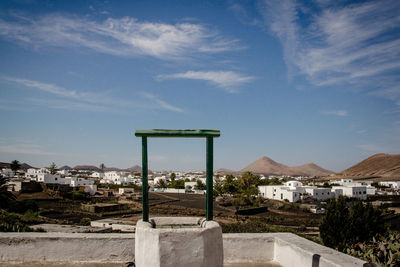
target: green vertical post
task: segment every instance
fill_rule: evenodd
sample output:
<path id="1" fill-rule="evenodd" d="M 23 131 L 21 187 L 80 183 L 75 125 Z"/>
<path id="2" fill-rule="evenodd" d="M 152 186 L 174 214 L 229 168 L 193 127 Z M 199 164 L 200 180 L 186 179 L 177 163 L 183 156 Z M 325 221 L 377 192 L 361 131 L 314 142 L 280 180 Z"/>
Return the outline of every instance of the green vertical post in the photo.
<path id="1" fill-rule="evenodd" d="M 147 137 L 143 135 L 142 140 L 142 219 L 145 223 L 149 221 L 149 217 L 148 196 L 148 166 L 147 145 Z"/>
<path id="2" fill-rule="evenodd" d="M 206 220 L 209 221 L 213 220 L 213 137 L 207 137 L 206 146 Z"/>

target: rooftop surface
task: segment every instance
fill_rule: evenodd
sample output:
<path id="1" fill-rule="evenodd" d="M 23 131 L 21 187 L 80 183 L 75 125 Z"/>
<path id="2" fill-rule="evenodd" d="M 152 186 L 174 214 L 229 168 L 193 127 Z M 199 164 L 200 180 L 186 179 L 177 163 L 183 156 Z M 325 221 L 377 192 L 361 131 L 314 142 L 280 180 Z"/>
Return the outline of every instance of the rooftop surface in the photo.
<path id="1" fill-rule="evenodd" d="M 135 257 L 135 234 L 66 233 L 0 233 L 0 266 L 90 266 L 127 266 L 128 262 L 133 262 Z M 259 233 L 255 234 L 223 234 L 223 246 L 224 266 L 228 267 L 245 266 L 259 267 L 264 266 L 294 266 L 298 267 L 307 266 L 331 267 L 348 266 L 362 266 L 365 262 L 361 260 L 320 245 L 290 233 Z"/>

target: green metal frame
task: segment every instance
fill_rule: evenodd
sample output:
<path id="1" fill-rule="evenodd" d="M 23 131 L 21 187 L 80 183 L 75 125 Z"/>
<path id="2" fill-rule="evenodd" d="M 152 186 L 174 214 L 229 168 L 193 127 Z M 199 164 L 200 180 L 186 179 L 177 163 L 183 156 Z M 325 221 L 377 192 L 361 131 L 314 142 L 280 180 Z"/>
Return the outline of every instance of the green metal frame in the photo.
<path id="1" fill-rule="evenodd" d="M 147 137 L 178 137 L 180 138 L 185 137 L 206 138 L 206 220 L 208 221 L 213 220 L 213 138 L 220 137 L 220 131 L 218 130 L 201 129 L 191 130 L 176 130 L 155 129 L 151 130 L 138 130 L 134 133 L 136 137 L 142 137 L 142 207 L 142 220 L 148 223 L 149 219 L 148 185 L 148 165 L 147 142 Z"/>

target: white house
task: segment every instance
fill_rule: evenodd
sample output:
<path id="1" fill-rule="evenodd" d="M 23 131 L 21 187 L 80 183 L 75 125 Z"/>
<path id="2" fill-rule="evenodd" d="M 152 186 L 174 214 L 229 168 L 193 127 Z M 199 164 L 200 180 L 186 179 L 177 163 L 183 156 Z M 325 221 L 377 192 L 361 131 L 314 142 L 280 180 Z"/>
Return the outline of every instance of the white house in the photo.
<path id="1" fill-rule="evenodd" d="M 38 179 L 38 175 L 41 174 L 50 174 L 50 171 L 48 169 L 44 168 L 37 169 L 33 168 L 29 168 L 25 174 L 26 178 L 37 181 Z"/>
<path id="2" fill-rule="evenodd" d="M 298 189 L 296 188 L 301 187 L 303 186 L 301 182 L 297 181 L 289 181 L 285 183 L 285 186 L 290 187 L 292 189 Z"/>
<path id="3" fill-rule="evenodd" d="M 94 184 L 94 181 L 92 180 L 88 180 L 83 178 L 75 177 L 68 177 L 65 179 L 68 179 L 71 187 L 83 186 L 92 185 Z M 97 187 L 96 188 L 97 190 Z"/>
<path id="4" fill-rule="evenodd" d="M 379 182 L 379 185 L 393 188 L 394 189 L 399 189 L 400 187 L 400 182 L 392 181 L 381 181 L 383 182 Z"/>
<path id="5" fill-rule="evenodd" d="M 10 169 L 9 168 L 5 168 L 1 170 L 2 175 L 5 177 L 12 177 L 14 176 L 14 172 Z"/>
<path id="6" fill-rule="evenodd" d="M 331 198 L 335 197 L 335 193 L 330 190 L 332 189 L 328 188 L 310 187 L 312 186 L 308 187 L 303 187 L 305 192 L 306 193 L 310 195 L 313 199 L 320 201 L 324 201 Z"/>
<path id="7" fill-rule="evenodd" d="M 122 185 L 127 184 L 131 182 L 131 178 L 130 178 L 125 174 L 127 173 L 123 173 L 115 171 L 109 171 L 111 172 L 106 172 L 104 173 L 104 177 L 101 181 L 100 179 L 100 183 L 106 183 Z"/>
<path id="8" fill-rule="evenodd" d="M 268 186 L 258 186 L 259 191 L 261 196 L 265 198 L 273 199 L 278 200 L 283 200 L 287 199 L 290 202 L 297 202 L 300 198 L 300 193 L 298 190 L 288 187 L 280 185 L 272 185 Z"/>
<path id="9" fill-rule="evenodd" d="M 36 181 L 41 182 L 47 184 L 65 184 L 65 179 L 63 178 L 58 174 L 40 173 L 37 175 Z"/>
<path id="10" fill-rule="evenodd" d="M 92 178 L 97 178 L 101 179 L 105 177 L 105 174 L 102 172 L 93 172 L 91 175 Z"/>
<path id="11" fill-rule="evenodd" d="M 198 182 L 185 182 L 184 185 L 185 189 L 194 189 L 197 183 Z"/>
<path id="12" fill-rule="evenodd" d="M 366 200 L 367 198 L 367 187 L 365 186 L 334 186 L 333 188 L 332 186 L 332 191 L 334 191 L 336 196 L 345 195 L 343 196 L 358 198 L 362 200 Z"/>
<path id="13" fill-rule="evenodd" d="M 69 171 L 65 169 L 61 170 L 58 170 L 57 173 L 63 176 L 65 176 L 69 174 Z"/>
<path id="14" fill-rule="evenodd" d="M 119 188 L 119 194 L 121 195 L 126 194 L 130 194 L 134 193 L 134 188 Z"/>

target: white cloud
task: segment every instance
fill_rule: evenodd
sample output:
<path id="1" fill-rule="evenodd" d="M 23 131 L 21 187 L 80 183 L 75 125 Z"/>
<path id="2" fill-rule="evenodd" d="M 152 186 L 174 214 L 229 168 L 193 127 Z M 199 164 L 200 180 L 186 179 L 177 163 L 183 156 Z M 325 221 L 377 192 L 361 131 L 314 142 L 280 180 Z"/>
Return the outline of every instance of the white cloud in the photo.
<path id="1" fill-rule="evenodd" d="M 185 58 L 196 53 L 214 53 L 239 49 L 237 40 L 226 39 L 216 32 L 201 24 L 185 23 L 170 24 L 157 22 L 142 22 L 132 17 L 114 18 L 109 18 L 101 22 L 79 17 L 70 17 L 58 14 L 44 16 L 36 19 L 18 17 L 12 21 L 0 19 L 0 34 L 5 38 L 18 41 L 35 47 L 48 46 L 71 47 L 84 47 L 108 54 L 120 56 L 131 56 L 144 55 L 162 59 L 176 59 Z"/>
<path id="2" fill-rule="evenodd" d="M 55 109 L 80 110 L 99 112 L 123 113 L 128 110 L 133 109 L 162 109 L 177 112 L 182 112 L 183 110 L 169 104 L 158 97 L 149 93 L 140 93 L 139 95 L 144 99 L 151 100 L 150 104 L 145 105 L 141 101 L 135 102 L 111 96 L 104 92 L 92 93 L 94 92 L 81 92 L 74 90 L 67 89 L 57 85 L 26 79 L 10 77 L 0 77 L 3 80 L 39 90 L 62 98 L 62 100 L 55 99 L 40 99 L 34 98 L 28 99 L 31 103 Z M 67 99 L 68 101 L 63 100 L 63 99 Z"/>
<path id="3" fill-rule="evenodd" d="M 207 81 L 216 86 L 224 89 L 229 92 L 235 92 L 235 88 L 243 84 L 254 80 L 254 77 L 250 76 L 246 76 L 232 71 L 188 71 L 184 73 L 179 73 L 164 75 L 158 75 L 157 78 L 160 79 L 183 79 L 202 80 Z"/>
<path id="4" fill-rule="evenodd" d="M 70 90 L 57 86 L 53 84 L 45 83 L 32 80 L 10 77 L 2 77 L 2 79 L 8 81 L 20 84 L 25 86 L 34 88 L 53 94 L 64 97 L 78 99 L 85 99 L 88 95 L 84 93 L 78 93 L 74 90 Z"/>
<path id="5" fill-rule="evenodd" d="M 400 98 L 398 89 L 389 89 L 396 86 L 400 79 L 394 73 L 400 71 L 400 37 L 398 33 L 400 29 L 400 1 L 368 1 L 346 5 L 334 1 L 329 3 L 325 1 L 309 2 L 307 6 L 298 2 L 286 0 L 287 1 L 266 1 L 266 7 L 262 11 L 271 31 L 278 37 L 284 49 L 284 55 L 289 75 L 292 79 L 298 75 L 304 75 L 313 84 L 318 86 L 335 85 L 341 84 L 376 92 L 376 95 L 386 97 L 398 102 Z"/>
<path id="6" fill-rule="evenodd" d="M 153 103 L 153 107 L 155 108 L 159 108 L 168 110 L 176 112 L 183 112 L 183 109 L 176 107 L 160 99 L 158 96 L 151 93 L 145 92 L 140 92 L 139 94 L 143 97 L 152 101 Z"/>
<path id="7" fill-rule="evenodd" d="M 343 117 L 348 115 L 348 112 L 345 110 L 331 110 L 329 111 L 323 111 L 320 113 L 327 115 L 333 115 Z"/>
<path id="8" fill-rule="evenodd" d="M 45 151 L 39 146 L 35 145 L 35 146 L 23 144 L 20 144 L 16 145 L 1 145 L 0 148 L 0 152 L 3 153 L 11 153 L 20 154 L 39 155 L 57 155 L 57 153 L 49 152 Z"/>

